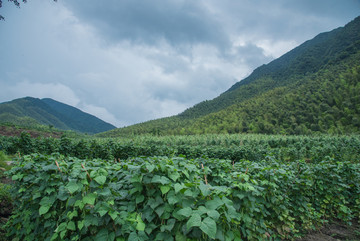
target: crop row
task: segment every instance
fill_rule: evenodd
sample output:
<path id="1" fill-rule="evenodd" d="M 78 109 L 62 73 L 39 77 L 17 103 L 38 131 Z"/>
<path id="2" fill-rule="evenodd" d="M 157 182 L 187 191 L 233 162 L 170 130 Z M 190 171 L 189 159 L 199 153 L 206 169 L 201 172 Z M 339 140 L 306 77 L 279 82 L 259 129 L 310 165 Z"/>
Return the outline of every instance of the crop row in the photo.
<path id="1" fill-rule="evenodd" d="M 292 162 L 281 162 L 270 156 L 261 161 L 240 161 L 235 163 L 228 160 L 210 159 L 206 158 L 190 159 L 179 157 L 151 157 L 134 158 L 118 161 L 84 160 L 56 155 L 48 156 L 34 154 L 15 160 L 15 167 L 9 172 L 14 182 L 14 213 L 8 224 L 9 238 L 20 240 L 174 240 L 265 240 L 292 239 L 299 236 L 306 230 L 313 229 L 327 221 L 335 218 L 348 222 L 360 217 L 360 164 L 346 161 L 337 162 L 330 158 L 314 163 L 304 161 Z"/>
<path id="2" fill-rule="evenodd" d="M 71 139 L 64 137 L 59 139 L 51 138 L 40 138 L 32 139 L 28 134 L 24 133 L 19 137 L 0 137 L 0 149 L 8 154 L 14 154 L 18 152 L 22 154 L 38 153 L 45 154 L 49 154 L 57 152 L 63 155 L 86 159 L 100 158 L 103 159 L 125 159 L 138 156 L 185 156 L 188 158 L 196 158 L 203 157 L 225 159 L 237 161 L 242 160 L 258 161 L 263 159 L 267 156 L 272 156 L 279 160 L 293 160 L 306 159 L 310 161 L 319 161 L 329 157 L 344 161 L 345 160 L 360 161 L 360 136 L 322 136 L 318 137 L 278 136 L 252 135 L 213 135 L 182 137 L 184 136 L 156 137 L 139 137 L 128 139 Z"/>

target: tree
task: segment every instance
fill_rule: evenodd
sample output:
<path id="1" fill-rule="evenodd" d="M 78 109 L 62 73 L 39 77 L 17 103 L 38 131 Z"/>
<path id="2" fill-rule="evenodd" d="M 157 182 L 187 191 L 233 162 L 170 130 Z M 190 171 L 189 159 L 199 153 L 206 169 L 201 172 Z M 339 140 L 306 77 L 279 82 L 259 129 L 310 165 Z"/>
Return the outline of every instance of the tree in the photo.
<path id="1" fill-rule="evenodd" d="M 15 6 L 20 7 L 20 2 L 22 1 L 14 0 L 8 0 L 9 2 L 13 2 Z M 5 19 L 1 14 L 0 16 L 0 20 L 5 20 Z M 2 0 L 0 0 L 0 9 L 2 6 Z M 28 1 L 26 0 L 22 0 L 23 3 L 25 3 Z M 56 2 L 58 0 L 52 0 Z"/>

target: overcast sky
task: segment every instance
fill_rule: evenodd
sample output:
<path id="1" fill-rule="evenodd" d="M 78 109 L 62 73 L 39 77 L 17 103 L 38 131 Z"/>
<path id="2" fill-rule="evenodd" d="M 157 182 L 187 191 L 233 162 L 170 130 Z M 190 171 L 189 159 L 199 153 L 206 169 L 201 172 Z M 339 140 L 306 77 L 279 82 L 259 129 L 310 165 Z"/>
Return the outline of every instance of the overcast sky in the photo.
<path id="1" fill-rule="evenodd" d="M 30 0 L 19 9 L 9 2 L 4 0 L 0 13 L 7 19 L 0 22 L 0 102 L 28 96 L 43 98 L 47 97 L 72 105 L 119 127 L 177 114 L 202 101 L 214 98 L 248 75 L 257 67 L 278 57 L 321 32 L 325 32 L 344 25 L 360 14 L 360 0 L 179 0 L 60 0 L 56 3 L 50 0 Z"/>

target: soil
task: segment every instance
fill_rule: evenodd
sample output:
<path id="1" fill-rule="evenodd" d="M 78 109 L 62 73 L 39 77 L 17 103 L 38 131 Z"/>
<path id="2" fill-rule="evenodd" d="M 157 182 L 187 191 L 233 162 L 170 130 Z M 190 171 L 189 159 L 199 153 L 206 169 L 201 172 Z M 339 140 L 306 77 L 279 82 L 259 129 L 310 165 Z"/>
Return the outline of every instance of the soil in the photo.
<path id="1" fill-rule="evenodd" d="M 354 220 L 352 226 L 349 226 L 340 221 L 335 221 L 325 226 L 325 227 L 318 231 L 311 232 L 303 238 L 295 241 L 359 241 L 360 239 L 360 224 L 358 220 Z"/>

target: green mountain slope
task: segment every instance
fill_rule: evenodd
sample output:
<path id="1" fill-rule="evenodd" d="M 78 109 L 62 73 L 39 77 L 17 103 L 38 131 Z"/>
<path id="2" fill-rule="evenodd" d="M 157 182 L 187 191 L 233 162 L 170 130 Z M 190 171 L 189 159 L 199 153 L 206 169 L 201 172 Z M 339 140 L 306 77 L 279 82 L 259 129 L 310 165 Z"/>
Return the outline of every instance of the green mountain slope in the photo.
<path id="1" fill-rule="evenodd" d="M 48 98 L 42 99 L 26 97 L 3 103 L 0 104 L 0 122 L 12 123 L 17 125 L 29 127 L 39 125 L 46 125 L 53 126 L 56 128 L 64 130 L 72 130 L 92 134 L 107 131 L 115 128 L 115 126 L 105 122 L 94 116 L 86 113 L 76 108 Z"/>
<path id="2" fill-rule="evenodd" d="M 326 33 L 322 33 L 273 61 L 254 70 L 250 76 L 232 86 L 229 90 L 212 100 L 202 102 L 176 116 L 151 121 L 111 131 L 103 134 L 111 136 L 148 133 L 161 134 L 233 133 L 276 133 L 291 134 L 330 133 L 360 133 L 360 46 L 360 17 L 358 17 L 345 26 Z"/>
<path id="3" fill-rule="evenodd" d="M 297 47 L 266 65 L 263 65 L 254 70 L 250 76 L 235 84 L 226 92 L 211 101 L 202 102 L 187 110 L 179 115 L 191 118 L 197 117 L 221 110 L 233 104 L 253 97 L 257 95 L 281 86 L 287 86 L 292 83 L 298 81 L 305 76 L 309 76 L 318 71 L 327 64 L 335 59 L 339 53 L 341 53 L 358 41 L 360 40 L 359 34 L 360 20 L 360 17 L 346 25 L 346 27 L 336 29 L 332 31 L 321 34 Z"/>

